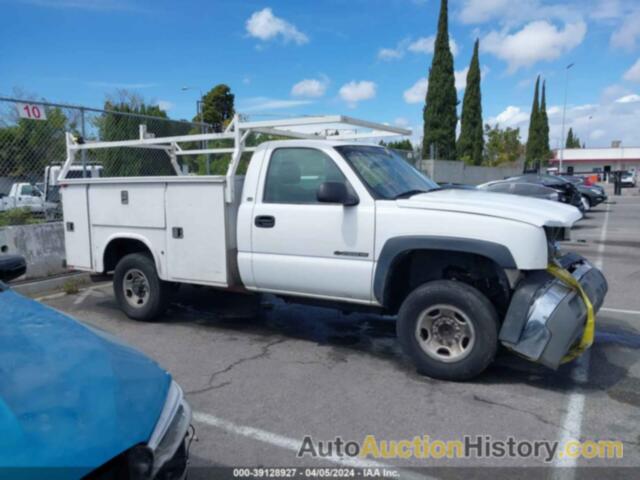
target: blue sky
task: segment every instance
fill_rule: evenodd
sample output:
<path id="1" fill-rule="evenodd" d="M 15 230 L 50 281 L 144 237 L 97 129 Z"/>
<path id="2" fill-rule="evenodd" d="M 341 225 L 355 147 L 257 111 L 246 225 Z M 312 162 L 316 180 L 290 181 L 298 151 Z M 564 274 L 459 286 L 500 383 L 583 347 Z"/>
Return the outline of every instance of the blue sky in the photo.
<path id="1" fill-rule="evenodd" d="M 56 101 L 100 107 L 108 94 L 125 87 L 166 108 L 173 118 L 192 118 L 199 89 L 205 91 L 218 83 L 228 83 L 236 95 L 236 109 L 252 115 L 345 113 L 353 116 L 412 127 L 420 132 L 423 102 L 440 0 L 332 0 L 314 1 L 154 0 L 0 0 L 3 23 L 0 33 L 0 95 L 22 92 Z M 525 139 L 534 80 L 539 73 L 547 80 L 552 147 L 557 146 L 560 135 L 566 64 L 576 63 L 569 73 L 567 122 L 589 146 L 605 146 L 615 139 L 627 145 L 640 145 L 640 8 L 639 0 L 450 0 L 450 35 L 455 56 L 459 100 L 463 97 L 464 80 L 475 38 L 481 39 L 482 91 L 485 122 L 520 127 Z"/>

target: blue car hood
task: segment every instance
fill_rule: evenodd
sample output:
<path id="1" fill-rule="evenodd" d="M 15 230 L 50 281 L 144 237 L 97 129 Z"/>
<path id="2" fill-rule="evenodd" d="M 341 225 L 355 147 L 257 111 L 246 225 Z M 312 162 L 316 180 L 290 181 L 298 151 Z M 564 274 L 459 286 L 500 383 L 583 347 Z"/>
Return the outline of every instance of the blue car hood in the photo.
<path id="1" fill-rule="evenodd" d="M 64 468 L 78 477 L 103 464 L 134 445 L 148 441 L 162 410 L 171 381 L 170 375 L 151 360 L 139 352 L 90 329 L 69 317 L 9 290 L 0 291 L 0 433 L 0 475 L 6 467 Z"/>

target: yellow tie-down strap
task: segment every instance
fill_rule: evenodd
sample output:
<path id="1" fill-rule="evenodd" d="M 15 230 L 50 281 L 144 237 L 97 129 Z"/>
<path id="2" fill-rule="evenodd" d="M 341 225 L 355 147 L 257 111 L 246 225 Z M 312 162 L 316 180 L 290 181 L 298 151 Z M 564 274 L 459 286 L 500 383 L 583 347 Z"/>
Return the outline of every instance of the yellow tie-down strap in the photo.
<path id="1" fill-rule="evenodd" d="M 548 264 L 547 271 L 551 274 L 566 284 L 578 291 L 586 306 L 587 310 L 587 321 L 580 342 L 563 357 L 562 363 L 566 363 L 575 359 L 584 353 L 592 344 L 594 340 L 595 326 L 595 314 L 593 306 L 588 296 L 578 281 L 566 270 L 554 264 Z"/>

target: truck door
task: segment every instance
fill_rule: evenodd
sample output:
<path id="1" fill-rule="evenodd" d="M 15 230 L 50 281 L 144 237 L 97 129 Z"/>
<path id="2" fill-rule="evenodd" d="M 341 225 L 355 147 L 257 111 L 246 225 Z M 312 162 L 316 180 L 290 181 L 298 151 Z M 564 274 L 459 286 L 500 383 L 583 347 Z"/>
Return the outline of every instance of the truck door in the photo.
<path id="1" fill-rule="evenodd" d="M 373 297 L 371 293 L 373 262 L 375 203 L 365 190 L 357 191 L 354 187 L 363 188 L 345 162 L 336 152 L 310 148 L 287 147 L 273 149 L 267 167 L 263 168 L 262 179 L 253 211 L 252 226 L 252 262 L 255 285 L 262 290 L 323 298 L 350 299 L 369 303 Z M 318 202 L 316 196 L 317 188 L 326 181 L 342 182 L 359 197 L 359 204 L 354 206 Z"/>

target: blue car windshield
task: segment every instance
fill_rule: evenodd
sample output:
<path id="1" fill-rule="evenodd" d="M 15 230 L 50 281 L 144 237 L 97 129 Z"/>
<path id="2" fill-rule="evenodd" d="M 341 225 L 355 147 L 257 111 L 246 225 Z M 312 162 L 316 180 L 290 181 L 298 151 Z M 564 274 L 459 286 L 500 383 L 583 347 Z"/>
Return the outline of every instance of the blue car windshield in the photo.
<path id="1" fill-rule="evenodd" d="M 415 168 L 399 155 L 391 150 L 383 147 L 350 145 L 334 147 L 351 166 L 373 195 L 379 199 L 389 199 L 406 198 L 415 194 L 441 189 L 437 184 Z"/>

